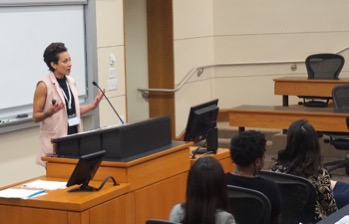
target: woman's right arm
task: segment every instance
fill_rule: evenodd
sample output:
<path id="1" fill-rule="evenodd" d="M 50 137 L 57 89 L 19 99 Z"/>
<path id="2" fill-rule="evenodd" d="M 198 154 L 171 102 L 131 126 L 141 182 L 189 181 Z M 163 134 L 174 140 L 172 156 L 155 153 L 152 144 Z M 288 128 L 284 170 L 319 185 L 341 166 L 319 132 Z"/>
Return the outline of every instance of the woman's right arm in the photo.
<path id="1" fill-rule="evenodd" d="M 44 111 L 47 97 L 47 88 L 45 83 L 43 82 L 39 82 L 37 86 L 34 94 L 33 107 L 33 114 L 32 118 L 34 122 L 39 122 L 44 120 L 49 117 L 50 117 L 55 113 L 63 108 L 64 108 L 64 104 L 58 98 L 54 105 L 50 104 L 50 106 L 45 110 Z"/>
<path id="2" fill-rule="evenodd" d="M 46 100 L 47 90 L 46 84 L 43 82 L 39 82 L 36 87 L 34 95 L 33 104 L 33 113 L 32 118 L 34 122 L 38 122 L 42 121 L 48 117 L 49 113 L 49 111 L 44 111 L 45 104 Z"/>

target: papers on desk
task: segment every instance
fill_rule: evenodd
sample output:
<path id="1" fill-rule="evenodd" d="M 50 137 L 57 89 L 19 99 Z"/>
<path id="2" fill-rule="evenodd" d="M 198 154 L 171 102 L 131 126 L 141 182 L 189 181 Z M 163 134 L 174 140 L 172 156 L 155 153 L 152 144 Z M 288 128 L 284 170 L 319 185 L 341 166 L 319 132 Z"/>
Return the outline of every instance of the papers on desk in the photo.
<path id="1" fill-rule="evenodd" d="M 349 224 L 349 215 L 345 215 L 347 216 L 342 217 L 340 220 L 335 223 L 336 224 Z"/>
<path id="2" fill-rule="evenodd" d="M 44 190 L 37 190 L 21 189 L 7 188 L 9 189 L 1 190 L 0 193 L 0 197 L 7 198 L 15 198 L 28 199 L 45 194 L 46 194 Z"/>
<path id="3" fill-rule="evenodd" d="M 51 190 L 62 189 L 66 188 L 66 186 L 67 182 L 55 181 L 35 180 L 37 181 L 35 181 L 23 184 L 22 187 L 26 188 L 39 189 Z"/>
<path id="4" fill-rule="evenodd" d="M 21 188 L 10 188 L 3 190 L 0 191 L 0 197 L 7 198 L 16 198 L 27 199 L 39 196 L 45 194 L 46 194 L 45 190 L 53 190 L 66 188 L 66 186 L 67 182 L 53 181 L 38 180 L 30 182 L 29 182 L 22 185 Z"/>

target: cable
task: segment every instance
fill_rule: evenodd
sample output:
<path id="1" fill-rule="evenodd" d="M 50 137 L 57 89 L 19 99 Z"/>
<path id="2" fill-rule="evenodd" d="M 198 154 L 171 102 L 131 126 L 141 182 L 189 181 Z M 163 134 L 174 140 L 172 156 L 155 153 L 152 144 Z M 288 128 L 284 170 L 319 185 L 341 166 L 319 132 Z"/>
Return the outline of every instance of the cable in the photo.
<path id="1" fill-rule="evenodd" d="M 108 180 L 111 179 L 112 179 L 113 183 L 113 186 L 115 186 L 119 185 L 116 181 L 112 176 L 109 176 L 105 178 L 99 187 L 94 190 L 98 191 L 103 188 L 103 187 Z"/>

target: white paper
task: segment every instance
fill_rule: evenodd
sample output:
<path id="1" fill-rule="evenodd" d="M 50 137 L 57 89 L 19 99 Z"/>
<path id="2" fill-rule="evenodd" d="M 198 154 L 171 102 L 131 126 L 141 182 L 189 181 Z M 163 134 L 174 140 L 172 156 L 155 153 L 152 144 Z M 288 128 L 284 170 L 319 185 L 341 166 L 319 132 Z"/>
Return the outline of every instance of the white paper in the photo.
<path id="1" fill-rule="evenodd" d="M 349 215 L 345 215 L 345 216 L 340 219 L 340 220 L 335 223 L 336 224 L 349 224 Z"/>
<path id="2" fill-rule="evenodd" d="M 35 180 L 37 181 L 35 181 L 23 184 L 22 187 L 29 188 L 38 189 L 53 190 L 66 188 L 66 186 L 67 182 L 55 181 Z"/>
<path id="3" fill-rule="evenodd" d="M 44 190 L 37 190 L 21 189 L 7 188 L 9 189 L 1 190 L 0 193 L 0 197 L 7 198 L 18 198 L 27 199 L 35 197 L 46 193 L 45 192 Z"/>

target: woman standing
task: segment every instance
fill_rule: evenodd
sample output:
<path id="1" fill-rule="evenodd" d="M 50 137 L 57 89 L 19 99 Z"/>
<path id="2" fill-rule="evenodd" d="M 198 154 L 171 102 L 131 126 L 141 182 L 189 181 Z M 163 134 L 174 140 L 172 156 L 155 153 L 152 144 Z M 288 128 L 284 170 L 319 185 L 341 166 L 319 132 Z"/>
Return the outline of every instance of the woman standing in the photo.
<path id="1" fill-rule="evenodd" d="M 45 166 L 45 163 L 41 159 L 41 157 L 53 153 L 53 146 L 51 142 L 51 138 L 55 138 L 70 134 L 78 133 L 81 129 L 81 125 L 80 116 L 96 108 L 103 97 L 103 93 L 100 91 L 95 98 L 92 104 L 81 107 L 80 108 L 78 94 L 75 82 L 73 78 L 69 76 L 71 71 L 72 64 L 70 55 L 64 43 L 51 43 L 44 51 L 44 61 L 51 72 L 46 77 L 38 82 L 35 90 L 33 104 L 33 121 L 40 122 L 40 150 L 37 156 L 36 162 L 41 165 Z"/>

